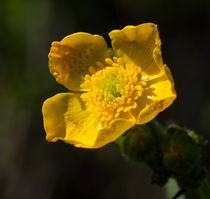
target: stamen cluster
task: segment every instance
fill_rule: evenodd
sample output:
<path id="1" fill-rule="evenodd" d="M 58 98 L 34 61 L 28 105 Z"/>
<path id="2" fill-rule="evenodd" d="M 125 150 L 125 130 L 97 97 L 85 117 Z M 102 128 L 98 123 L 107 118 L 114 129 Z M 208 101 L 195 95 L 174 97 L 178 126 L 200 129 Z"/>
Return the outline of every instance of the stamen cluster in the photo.
<path id="1" fill-rule="evenodd" d="M 81 88 L 88 91 L 81 95 L 82 100 L 88 103 L 89 111 L 92 113 L 103 122 L 110 122 L 112 119 L 120 117 L 121 113 L 130 111 L 131 109 L 135 109 L 137 106 L 136 100 L 141 96 L 143 91 L 143 87 L 146 86 L 146 82 L 142 80 L 141 75 L 141 67 L 133 65 L 125 64 L 122 58 L 113 57 L 113 59 L 107 58 L 105 59 L 104 64 L 100 62 L 95 63 L 99 68 L 97 71 L 96 67 L 90 66 L 88 71 L 93 75 L 85 75 L 85 83 L 81 84 Z"/>

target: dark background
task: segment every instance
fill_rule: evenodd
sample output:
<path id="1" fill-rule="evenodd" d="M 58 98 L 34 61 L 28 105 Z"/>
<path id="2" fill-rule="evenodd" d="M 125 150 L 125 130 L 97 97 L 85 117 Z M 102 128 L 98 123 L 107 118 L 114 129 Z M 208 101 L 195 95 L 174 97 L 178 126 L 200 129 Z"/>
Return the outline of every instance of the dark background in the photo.
<path id="1" fill-rule="evenodd" d="M 62 142 L 50 143 L 46 142 L 42 121 L 41 107 L 44 100 L 57 93 L 66 91 L 62 85 L 57 84 L 49 72 L 47 55 L 52 41 L 60 40 L 66 35 L 80 31 L 100 34 L 129 25 L 136 25 L 147 22 L 152 22 L 158 24 L 162 45 L 162 52 L 164 61 L 170 68 L 173 75 L 178 96 L 173 105 L 163 112 L 157 117 L 162 124 L 166 124 L 172 121 L 194 130 L 209 140 L 210 134 L 210 20 L 210 0 L 178 0 L 174 1 L 162 0 L 76 0 L 0 0 L 0 114 L 0 199 L 51 199 L 66 198 L 79 199 L 83 198 L 100 199 L 114 198 L 127 199 L 147 198 L 152 199 L 165 199 L 165 189 L 150 184 L 151 171 L 144 166 L 128 161 L 122 156 L 119 148 L 113 143 L 97 150 L 79 149 Z M 203 149 L 203 163 L 209 169 L 209 145 Z"/>

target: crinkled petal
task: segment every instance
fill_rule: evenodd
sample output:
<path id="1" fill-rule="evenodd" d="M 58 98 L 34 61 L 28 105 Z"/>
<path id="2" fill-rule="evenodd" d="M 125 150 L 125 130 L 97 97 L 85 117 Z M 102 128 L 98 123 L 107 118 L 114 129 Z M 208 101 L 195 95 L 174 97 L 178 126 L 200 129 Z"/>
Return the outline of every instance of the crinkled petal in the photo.
<path id="1" fill-rule="evenodd" d="M 161 42 L 159 37 L 159 33 L 156 25 L 151 23 L 147 23 L 136 26 L 127 26 L 121 30 L 114 30 L 109 33 L 112 42 L 112 46 L 117 57 L 122 57 L 127 64 L 133 64 L 142 67 L 142 73 L 145 79 L 151 79 L 157 76 L 162 73 L 163 67 L 163 63 L 161 55 L 161 49 L 160 51 Z"/>
<path id="2" fill-rule="evenodd" d="M 172 104 L 176 97 L 176 92 L 174 88 L 174 83 L 169 68 L 165 65 L 164 70 L 165 72 L 163 76 L 156 79 L 154 79 L 150 81 L 142 94 L 142 96 L 138 99 L 137 103 L 138 105 L 136 109 L 132 111 L 133 115 L 136 117 L 137 123 L 138 124 L 143 124 L 150 121 L 150 120 L 154 119 L 157 114 L 165 109 Z"/>
<path id="3" fill-rule="evenodd" d="M 80 94 L 65 93 L 61 93 L 54 96 L 46 100 L 43 105 L 42 112 L 43 112 L 44 126 L 46 133 L 46 140 L 55 142 L 60 139 L 66 142 L 74 145 L 78 147 L 91 148 L 98 148 L 103 146 L 113 141 L 136 123 L 131 119 L 125 119 L 121 118 L 114 120 L 107 126 L 103 126 L 99 120 L 91 115 L 88 111 L 84 103 L 80 98 Z"/>
<path id="4" fill-rule="evenodd" d="M 63 85 L 70 90 L 81 90 L 80 85 L 83 81 L 84 76 L 90 73 L 88 69 L 90 66 L 97 67 L 96 64 L 97 61 L 104 61 L 105 58 L 108 57 L 108 50 L 107 45 L 103 37 L 98 35 L 94 35 L 87 33 L 79 32 L 65 37 L 62 41 L 58 42 L 52 42 L 50 52 L 48 56 L 49 58 L 49 65 L 50 71 L 55 78 L 57 82 Z"/>

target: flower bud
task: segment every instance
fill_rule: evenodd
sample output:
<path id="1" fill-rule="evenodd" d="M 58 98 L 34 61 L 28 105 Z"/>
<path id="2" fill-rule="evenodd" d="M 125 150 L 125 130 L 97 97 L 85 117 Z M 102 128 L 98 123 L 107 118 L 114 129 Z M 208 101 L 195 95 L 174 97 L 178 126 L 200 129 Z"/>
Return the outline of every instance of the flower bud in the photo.
<path id="1" fill-rule="evenodd" d="M 194 139 L 193 139 L 182 129 L 178 127 L 174 126 L 167 129 L 165 141 L 163 143 L 163 159 L 165 167 L 170 170 L 180 174 L 186 174 L 191 172 L 197 165 L 200 159 L 200 150 Z"/>
<path id="2" fill-rule="evenodd" d="M 131 159 L 138 162 L 142 162 L 146 163 L 149 167 L 154 168 L 155 168 L 159 167 L 162 161 L 161 156 L 161 154 L 159 142 L 160 137 L 157 131 L 152 130 L 151 126 L 147 125 L 138 125 L 129 130 L 129 132 L 125 137 L 123 141 L 122 147 L 125 154 L 127 156 Z"/>

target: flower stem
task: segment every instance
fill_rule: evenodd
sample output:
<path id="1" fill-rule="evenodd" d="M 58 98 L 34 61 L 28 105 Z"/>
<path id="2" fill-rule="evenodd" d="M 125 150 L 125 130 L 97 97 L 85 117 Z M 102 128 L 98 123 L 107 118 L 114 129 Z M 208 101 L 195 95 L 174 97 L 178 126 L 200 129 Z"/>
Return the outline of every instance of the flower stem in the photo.
<path id="1" fill-rule="evenodd" d="M 187 190 L 183 189 L 179 191 L 172 199 L 176 199 L 180 196 L 184 194 L 186 191 Z"/>

